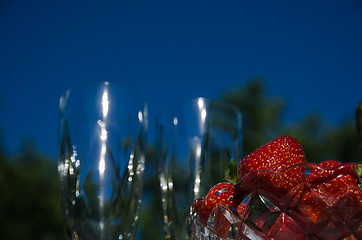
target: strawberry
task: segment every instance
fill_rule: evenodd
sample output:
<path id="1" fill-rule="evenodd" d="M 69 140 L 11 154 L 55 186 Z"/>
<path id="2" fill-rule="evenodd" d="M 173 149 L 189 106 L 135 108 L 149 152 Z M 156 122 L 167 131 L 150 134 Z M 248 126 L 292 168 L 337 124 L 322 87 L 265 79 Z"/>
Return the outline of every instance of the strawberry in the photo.
<path id="1" fill-rule="evenodd" d="M 354 235 L 349 236 L 349 238 L 345 240 L 355 240 L 362 239 L 362 227 L 360 227 L 360 228 L 354 231 L 353 234 Z"/>
<path id="2" fill-rule="evenodd" d="M 234 214 L 231 212 L 236 212 L 236 208 L 237 208 L 241 201 L 241 194 L 238 188 L 237 188 L 232 184 L 228 182 L 222 182 L 213 186 L 208 193 L 205 198 L 200 198 L 194 201 L 193 206 L 194 211 L 198 216 L 199 221 L 206 226 L 209 218 L 211 214 L 215 214 L 215 223 L 213 231 L 220 237 L 226 237 L 230 227 L 230 223 L 223 214 L 223 211 L 231 210 L 230 214 Z"/>
<path id="3" fill-rule="evenodd" d="M 317 198 L 315 198 L 308 190 L 304 190 L 300 198 L 299 202 L 297 206 L 297 211 L 303 219 L 303 221 L 301 221 L 301 225 L 305 227 L 306 228 L 311 228 L 312 226 L 316 226 L 317 223 L 322 224 L 327 221 L 326 218 L 328 215 L 328 211 L 327 211 L 324 203 Z"/>
<path id="4" fill-rule="evenodd" d="M 315 183 L 319 181 L 320 182 L 325 181 L 324 179 L 330 178 L 334 173 L 333 167 L 334 168 L 341 164 L 340 162 L 333 160 L 325 160 L 327 161 L 323 161 L 318 164 L 310 163 L 305 164 L 306 168 L 310 168 L 310 172 L 307 176 L 306 179 L 308 183 L 312 183 L 313 182 Z"/>
<path id="5" fill-rule="evenodd" d="M 226 238 L 230 229 L 231 223 L 240 225 L 241 221 L 236 209 L 242 200 L 247 194 L 244 190 L 235 184 L 238 180 L 238 170 L 234 160 L 231 160 L 225 172 L 225 182 L 218 183 L 211 188 L 206 196 L 195 200 L 192 205 L 192 212 L 197 214 L 197 217 L 199 221 L 210 229 L 221 238 Z M 208 221 L 212 219 L 213 223 Z"/>
<path id="6" fill-rule="evenodd" d="M 249 204 L 251 196 L 252 195 L 250 195 L 245 198 L 244 199 L 238 206 L 236 210 L 237 210 L 238 214 L 241 218 L 242 219 L 244 219 L 246 213 L 248 209 L 247 208 Z"/>
<path id="7" fill-rule="evenodd" d="M 288 215 L 284 213 L 281 213 L 270 229 L 267 235 L 268 235 L 268 239 L 289 240 L 294 239 L 299 240 L 306 239 L 306 234 L 305 232 L 299 225 L 295 220 Z"/>
<path id="8" fill-rule="evenodd" d="M 341 163 L 337 161 L 325 161 L 318 164 L 306 163 L 302 147 L 296 139 L 288 136 L 284 136 L 276 139 L 252 152 L 241 161 L 238 167 L 236 177 L 237 181 L 235 182 L 235 173 L 224 179 L 229 182 L 220 183 L 211 188 L 206 197 L 195 200 L 193 204 L 193 211 L 197 214 L 199 221 L 210 229 L 221 239 L 227 239 L 231 225 L 230 219 L 235 222 L 235 228 L 239 230 L 235 238 L 240 240 L 253 238 L 257 236 L 264 239 L 342 239 L 346 238 L 361 239 L 362 233 L 362 199 L 361 186 L 362 164 L 352 163 Z M 254 202 L 256 196 L 261 196 L 259 205 Z M 273 217 L 262 209 L 265 204 L 266 211 L 273 212 Z M 229 169 L 234 170 L 235 166 Z"/>
<path id="9" fill-rule="evenodd" d="M 333 226 L 344 226 L 333 235 L 337 235 L 344 236 L 350 232 L 345 229 L 355 229 L 362 225 L 362 193 L 359 185 L 360 183 L 360 177 L 358 171 L 362 165 L 357 163 L 340 163 L 336 161 L 325 161 L 318 164 L 309 164 L 311 172 L 306 178 L 306 186 L 315 200 L 321 203 L 320 206 L 320 210 L 328 212 L 328 218 L 325 228 L 333 228 Z M 321 229 L 321 220 L 319 220 L 318 226 L 313 230 L 321 238 L 326 237 L 330 230 L 326 229 Z"/>
<path id="10" fill-rule="evenodd" d="M 191 208 L 191 212 L 194 213 L 198 214 L 198 217 L 201 222 L 205 223 L 207 222 L 207 218 L 205 219 L 201 219 L 205 216 L 203 215 L 207 216 L 201 212 L 201 205 L 204 200 L 204 197 L 200 197 L 200 198 L 195 199 L 192 204 Z"/>
<path id="11" fill-rule="evenodd" d="M 301 145 L 298 140 L 289 136 L 283 136 L 275 139 L 267 144 L 262 146 L 243 158 L 239 165 L 238 171 L 240 180 L 239 182 L 240 186 L 250 192 L 256 190 L 269 198 L 277 205 L 282 208 L 286 206 L 292 197 L 297 191 L 304 179 L 305 172 L 303 166 L 299 166 L 305 162 L 305 156 Z"/>
<path id="12" fill-rule="evenodd" d="M 313 180 L 321 178 L 321 176 L 328 177 L 328 172 L 323 169 L 330 169 L 341 164 L 337 161 L 332 161 L 330 160 L 319 163 L 318 170 L 320 166 L 320 171 L 317 171 L 317 165 L 312 163 L 305 164 L 306 168 L 310 168 L 310 173 L 306 177 L 307 182 L 305 187 L 299 193 L 295 198 L 297 202 L 297 211 L 303 218 L 303 225 L 309 228 L 312 226 L 316 226 L 317 222 L 320 225 L 327 221 L 326 216 L 329 214 L 326 208 L 326 204 L 319 198 L 313 195 L 310 191 L 310 186 L 309 182 Z M 291 204 L 293 208 L 296 204 Z"/>
<path id="13" fill-rule="evenodd" d="M 326 169 L 331 169 L 341 164 L 341 163 L 335 160 L 325 160 L 327 161 L 323 161 L 318 164 L 320 166 Z"/>
<path id="14" fill-rule="evenodd" d="M 303 150 L 301 145 L 298 140 L 289 136 L 283 136 L 275 139 L 267 144 L 262 146 L 243 158 L 239 165 L 239 178 L 241 178 L 247 174 L 254 171 L 259 170 L 267 170 L 275 172 L 280 172 L 289 167 L 296 164 L 305 162 L 305 158 Z"/>
<path id="15" fill-rule="evenodd" d="M 359 188 L 359 177 L 355 169 L 361 164 L 354 163 L 346 163 L 342 164 L 335 161 L 325 161 L 317 165 L 318 164 L 308 164 L 311 168 L 311 172 L 307 175 L 306 179 L 306 183 L 312 194 L 313 195 L 321 200 L 329 207 L 333 206 L 344 197 L 348 194 L 351 193 L 355 195 L 358 200 L 361 196 L 361 192 Z M 325 168 L 324 166 L 330 166 L 329 168 Z"/>
<path id="16" fill-rule="evenodd" d="M 337 161 L 328 160 L 318 164 L 310 163 L 304 165 L 309 168 L 310 172 L 306 177 L 304 187 L 300 197 L 295 205 L 295 210 L 302 218 L 300 225 L 309 230 L 311 236 L 320 239 L 328 239 L 332 238 L 341 239 L 348 236 L 362 224 L 362 196 L 359 187 L 359 177 L 356 170 L 361 165 L 356 163 L 341 163 Z"/>
<path id="17" fill-rule="evenodd" d="M 237 167 L 234 160 L 231 160 L 228 166 L 225 170 L 225 182 L 218 183 L 211 188 L 206 196 L 197 199 L 193 201 L 192 207 L 193 211 L 198 214 L 198 219 L 205 225 L 211 213 L 215 207 L 221 204 L 236 210 L 237 207 L 242 200 L 242 197 L 248 194 L 241 188 L 235 184 L 238 180 L 238 172 Z"/>
<path id="18" fill-rule="evenodd" d="M 210 215 L 215 208 L 217 206 L 222 204 L 228 207 L 236 209 L 239 204 L 241 200 L 236 194 L 237 190 L 233 184 L 226 182 L 222 182 L 213 186 L 209 191 L 205 198 L 200 198 L 194 201 L 193 206 L 194 210 L 198 215 L 200 222 L 206 225 L 208 219 Z"/>

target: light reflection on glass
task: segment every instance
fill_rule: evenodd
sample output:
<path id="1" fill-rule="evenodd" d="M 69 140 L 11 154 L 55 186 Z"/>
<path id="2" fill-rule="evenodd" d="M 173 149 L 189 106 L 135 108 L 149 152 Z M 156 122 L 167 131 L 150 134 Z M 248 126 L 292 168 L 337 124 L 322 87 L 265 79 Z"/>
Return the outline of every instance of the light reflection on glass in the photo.
<path id="1" fill-rule="evenodd" d="M 100 138 L 102 142 L 103 140 L 103 142 L 107 140 L 107 131 L 105 127 L 105 125 L 102 121 L 101 124 L 102 122 L 101 127 L 101 133 Z"/>
<path id="2" fill-rule="evenodd" d="M 161 188 L 163 191 L 167 191 L 167 181 L 164 176 L 161 176 L 160 181 Z M 162 201 L 165 201 L 165 198 L 162 198 Z"/>
<path id="3" fill-rule="evenodd" d="M 80 165 L 80 160 L 78 159 L 75 164 L 75 166 L 77 169 Z"/>
<path id="4" fill-rule="evenodd" d="M 173 123 L 176 127 L 178 123 L 178 118 L 175 116 L 173 119 Z"/>
<path id="5" fill-rule="evenodd" d="M 201 157 L 201 145 L 198 141 L 196 151 L 196 157 L 199 158 Z"/>
<path id="6" fill-rule="evenodd" d="M 106 150 L 106 144 L 104 143 L 102 143 L 101 155 L 99 163 L 99 172 L 101 176 L 103 176 L 105 169 L 105 155 L 104 157 Z"/>
<path id="7" fill-rule="evenodd" d="M 108 92 L 105 88 L 105 90 L 102 97 L 102 103 L 103 117 L 105 118 L 107 116 L 109 108 L 108 93 Z"/>
<path id="8" fill-rule="evenodd" d="M 200 170 L 198 166 L 200 165 L 201 161 L 202 147 L 198 137 L 194 137 L 195 142 L 196 146 L 195 166 L 196 168 L 194 184 L 194 190 L 193 188 L 195 198 L 198 198 L 199 196 L 201 179 Z"/>
<path id="9" fill-rule="evenodd" d="M 142 124 L 143 120 L 143 116 L 142 111 L 140 111 L 138 112 L 138 116 L 139 122 L 141 122 Z"/>
<path id="10" fill-rule="evenodd" d="M 105 157 L 107 148 L 106 144 L 107 136 L 107 131 L 105 125 L 105 124 L 102 120 L 98 120 L 97 122 L 101 129 L 100 137 L 101 143 L 101 148 L 99 166 L 99 172 L 101 176 L 103 176 L 105 169 Z"/>
<path id="11" fill-rule="evenodd" d="M 131 182 L 133 178 L 134 173 L 133 166 L 134 155 L 132 152 L 130 155 L 128 167 L 129 173 L 128 181 Z"/>
<path id="12" fill-rule="evenodd" d="M 199 99 L 198 97 L 198 105 L 199 109 L 203 109 L 205 104 L 204 103 L 204 99 L 200 97 Z"/>
<path id="13" fill-rule="evenodd" d="M 105 158 L 107 149 L 106 140 L 107 142 L 107 133 L 105 119 L 107 117 L 109 109 L 108 89 L 105 86 L 104 91 L 102 97 L 102 104 L 103 120 L 98 119 L 98 123 L 101 129 L 100 136 L 101 144 L 101 148 L 99 166 L 99 172 L 101 177 L 103 177 L 106 166 L 105 162 Z M 110 83 L 106 82 L 105 83 L 106 86 Z"/>
<path id="14" fill-rule="evenodd" d="M 99 119 L 97 122 L 100 127 L 100 134 L 101 148 L 100 155 L 99 164 L 98 168 L 100 177 L 100 181 L 104 181 L 104 176 L 106 168 L 106 163 L 107 143 L 108 133 L 106 127 L 106 120 L 108 113 L 109 109 L 109 105 L 108 92 L 107 88 L 105 87 L 104 90 L 102 97 L 102 106 L 103 120 Z M 105 199 L 104 194 L 105 196 L 105 189 L 101 187 L 101 191 L 99 195 L 99 204 L 102 209 L 104 207 Z M 103 231 L 104 225 L 103 219 L 101 219 L 99 225 L 101 230 Z M 105 85 L 106 86 L 110 83 L 106 82 L 105 81 Z"/>
<path id="15" fill-rule="evenodd" d="M 70 169 L 69 167 L 69 174 L 72 175 L 74 174 L 74 170 L 72 166 Z"/>
<path id="16" fill-rule="evenodd" d="M 202 135 L 204 133 L 205 129 L 205 123 L 207 112 L 205 106 L 205 99 L 200 97 L 200 99 L 199 97 L 197 103 L 198 105 L 198 109 L 200 114 L 200 118 L 199 127 Z"/>
<path id="17" fill-rule="evenodd" d="M 207 113 L 206 110 L 207 109 L 202 109 L 200 114 L 201 116 L 202 123 L 204 123 L 206 118 Z"/>

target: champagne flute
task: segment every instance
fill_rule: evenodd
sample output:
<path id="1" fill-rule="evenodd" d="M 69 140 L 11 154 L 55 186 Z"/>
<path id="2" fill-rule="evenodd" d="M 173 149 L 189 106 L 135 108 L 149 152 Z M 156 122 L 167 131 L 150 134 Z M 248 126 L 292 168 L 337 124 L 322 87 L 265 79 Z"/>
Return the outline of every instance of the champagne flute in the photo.
<path id="1" fill-rule="evenodd" d="M 85 85 L 68 90 L 60 99 L 59 148 L 58 170 L 60 181 L 60 191 L 63 214 L 68 236 L 72 239 L 102 240 L 127 239 L 133 239 L 136 231 L 141 201 L 143 176 L 145 165 L 144 147 L 147 124 L 147 112 L 145 100 L 139 93 L 124 85 L 107 82 L 99 82 Z"/>
<path id="2" fill-rule="evenodd" d="M 182 240 L 189 239 L 188 227 L 186 222 L 187 217 L 190 213 L 190 207 L 194 199 L 205 196 L 211 187 L 224 179 L 224 172 L 232 158 L 237 162 L 241 157 L 241 115 L 233 106 L 219 101 L 202 98 L 201 97 L 174 103 L 163 109 L 158 115 L 156 123 L 157 147 L 158 151 L 160 184 L 161 190 L 164 221 L 164 228 L 166 239 L 178 239 Z"/>

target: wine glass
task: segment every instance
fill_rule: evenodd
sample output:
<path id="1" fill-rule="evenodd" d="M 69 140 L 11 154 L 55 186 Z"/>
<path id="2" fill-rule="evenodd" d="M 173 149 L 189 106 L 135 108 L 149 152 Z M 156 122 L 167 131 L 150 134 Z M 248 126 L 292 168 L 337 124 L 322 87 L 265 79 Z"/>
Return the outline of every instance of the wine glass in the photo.
<path id="1" fill-rule="evenodd" d="M 232 106 L 223 102 L 199 97 L 192 99 L 176 102 L 166 107 L 158 114 L 156 122 L 157 150 L 157 156 L 159 160 L 159 175 L 162 198 L 162 204 L 164 220 L 164 228 L 166 239 L 178 239 L 182 240 L 189 239 L 188 227 L 186 219 L 190 212 L 190 207 L 194 199 L 205 196 L 210 188 L 215 184 L 224 180 L 224 172 L 231 159 L 238 161 L 241 157 L 241 114 Z"/>
<path id="2" fill-rule="evenodd" d="M 60 98 L 59 149 L 58 170 L 60 181 L 60 191 L 63 214 L 68 236 L 72 239 L 102 240 L 127 239 L 133 239 L 136 231 L 141 201 L 143 176 L 145 165 L 144 147 L 147 124 L 147 112 L 145 100 L 138 92 L 120 84 L 105 82 L 97 82 L 70 89 Z"/>

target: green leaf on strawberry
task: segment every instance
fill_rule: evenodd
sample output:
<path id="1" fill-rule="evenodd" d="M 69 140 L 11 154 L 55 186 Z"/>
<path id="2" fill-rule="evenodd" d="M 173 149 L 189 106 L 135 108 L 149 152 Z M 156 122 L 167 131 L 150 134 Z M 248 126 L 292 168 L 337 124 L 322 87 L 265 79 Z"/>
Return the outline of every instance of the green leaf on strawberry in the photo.
<path id="1" fill-rule="evenodd" d="M 358 164 L 355 168 L 355 170 L 357 174 L 359 179 L 358 184 L 361 192 L 362 190 L 362 164 Z"/>
<path id="2" fill-rule="evenodd" d="M 234 160 L 232 159 L 229 164 L 225 172 L 225 181 L 230 182 L 228 183 L 236 184 L 239 179 L 238 174 L 238 168 Z"/>

